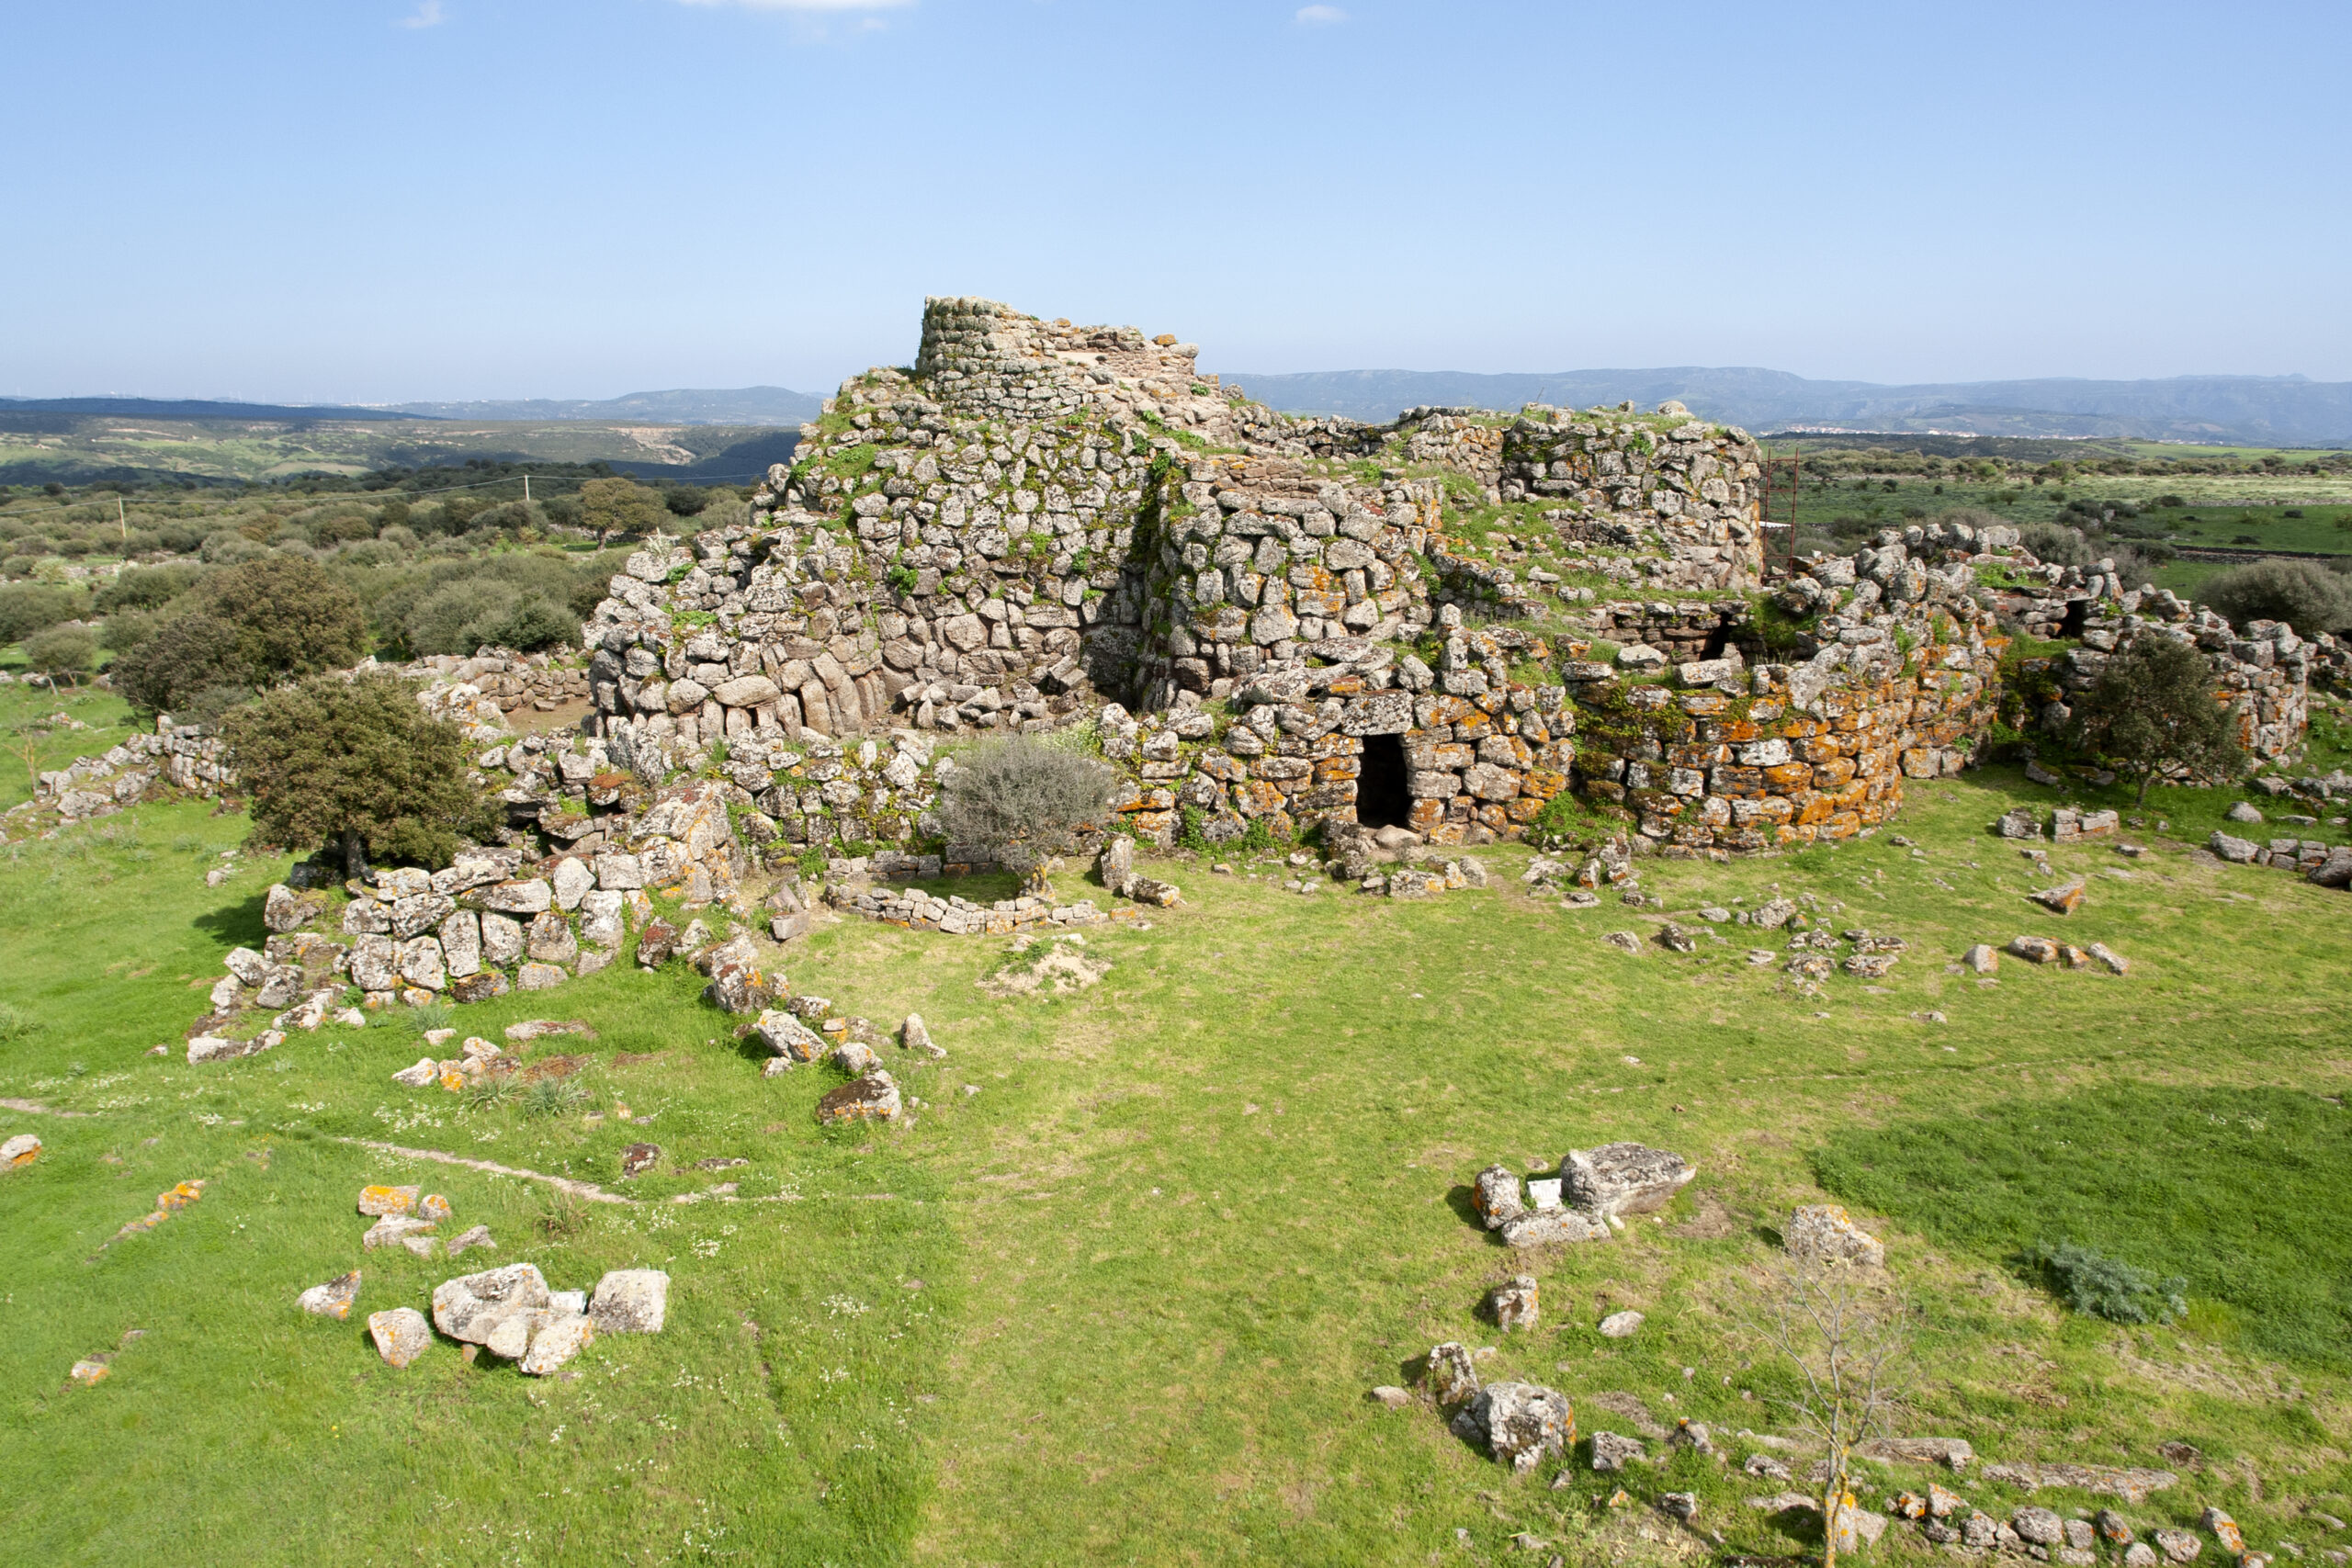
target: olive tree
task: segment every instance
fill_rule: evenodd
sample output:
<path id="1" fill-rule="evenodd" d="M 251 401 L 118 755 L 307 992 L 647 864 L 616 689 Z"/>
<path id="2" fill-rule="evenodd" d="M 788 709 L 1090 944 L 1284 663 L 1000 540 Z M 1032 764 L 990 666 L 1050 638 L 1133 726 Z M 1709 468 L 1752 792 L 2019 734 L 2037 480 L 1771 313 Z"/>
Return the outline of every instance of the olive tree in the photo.
<path id="1" fill-rule="evenodd" d="M 2159 775 L 2177 772 L 2210 777 L 2233 775 L 2244 766 L 2235 715 L 2221 702 L 2207 659 L 2191 644 L 2160 633 L 2144 632 L 2109 658 L 2090 691 L 2074 703 L 2074 742 L 2117 772 L 2137 779 L 2137 799 L 2143 804 L 2150 784 Z"/>
<path id="2" fill-rule="evenodd" d="M 469 744 L 457 723 L 426 715 L 409 683 L 387 672 L 372 672 L 352 679 L 322 674 L 266 694 L 226 716 L 221 727 L 240 785 L 248 795 L 255 838 L 298 851 L 330 846 L 340 853 L 350 875 L 359 875 L 370 859 L 443 866 L 453 857 L 461 837 L 484 835 L 496 828 L 496 810 L 467 779 Z"/>
<path id="3" fill-rule="evenodd" d="M 1023 870 L 1066 843 L 1076 829 L 1098 819 L 1110 803 L 1114 775 L 1102 761 L 1032 736 L 1015 736 L 986 742 L 957 756 L 943 783 L 934 813 L 949 841 L 987 846 L 1009 867 Z"/>

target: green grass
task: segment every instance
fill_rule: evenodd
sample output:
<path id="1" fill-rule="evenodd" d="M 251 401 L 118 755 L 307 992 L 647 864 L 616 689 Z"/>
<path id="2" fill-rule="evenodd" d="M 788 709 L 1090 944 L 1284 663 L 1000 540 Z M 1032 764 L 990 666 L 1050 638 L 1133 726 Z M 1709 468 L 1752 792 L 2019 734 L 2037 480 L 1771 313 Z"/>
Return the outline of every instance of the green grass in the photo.
<path id="1" fill-rule="evenodd" d="M 2019 1257 L 2038 1244 L 2073 1240 L 2159 1278 L 2181 1274 L 2212 1317 L 2249 1348 L 2342 1371 L 2352 1367 L 2352 1237 L 2336 1220 L 2352 1200 L 2352 1111 L 2305 1089 L 2195 1089 L 2129 1084 L 2064 1096 L 2007 1099 L 1961 1117 L 1843 1132 L 1815 1163 L 1824 1186 L 1848 1201 L 1889 1214 L 1946 1246 Z"/>
<path id="2" fill-rule="evenodd" d="M 820 1134 L 809 1109 L 839 1075 L 817 1066 L 765 1080 L 684 974 L 611 969 L 557 993 L 458 1010 L 469 1032 L 534 1015 L 589 1018 L 600 1037 L 540 1041 L 535 1054 L 576 1053 L 600 1122 L 390 1086 L 419 1043 L 389 1026 L 298 1037 L 266 1056 L 197 1068 L 142 1052 L 179 1036 L 229 945 L 255 942 L 267 864 L 208 889 L 208 850 L 240 829 L 194 806 L 141 809 L 0 857 L 0 998 L 31 1023 L 0 1048 L 0 1091 L 90 1116 L 0 1115 L 50 1141 L 41 1162 L 0 1179 L 6 1539 L 26 1561 L 109 1562 L 139 1551 L 207 1561 L 970 1562 L 1234 1562 L 1380 1563 L 1501 1560 L 1521 1529 L 1606 1561 L 1618 1527 L 1588 1508 L 1596 1478 L 1514 1480 L 1449 1436 L 1436 1413 L 1365 1403 L 1438 1339 L 1498 1343 L 1475 1309 L 1489 1284 L 1524 1269 L 1541 1280 L 1544 1316 L 1481 1369 L 1559 1386 L 1587 1428 L 1623 1426 L 1590 1402 L 1611 1392 L 1732 1431 L 1781 1426 L 1785 1382 L 1737 1331 L 1737 1306 L 1791 1205 L 1826 1198 L 1815 1162 L 1889 1129 L 1975 1127 L 1992 1110 L 2344 1095 L 2352 1070 L 2342 1019 L 2344 898 L 2263 869 L 2195 867 L 2184 853 L 2231 796 L 2165 796 L 2177 832 L 2144 861 L 2052 845 L 2056 869 L 2090 876 L 2090 899 L 2064 920 L 2026 903 L 2030 864 L 1985 828 L 2009 804 L 2062 798 L 1992 770 L 1912 789 L 1903 835 L 1736 863 L 1643 863 L 1662 909 L 1566 909 L 1522 892 L 1522 849 L 1484 850 L 1495 886 L 1406 904 L 1159 863 L 1187 904 L 1087 940 L 1114 966 L 1098 987 L 1064 997 L 993 999 L 975 987 L 1010 945 L 847 921 L 824 925 L 783 964 L 793 985 L 888 1028 L 918 1010 L 950 1055 L 934 1067 L 890 1060 L 921 1104 L 908 1127 Z M 2229 1506 L 2261 1545 L 2295 1529 L 2301 1502 L 2352 1490 L 2352 1416 L 2341 1371 L 2258 1338 L 2274 1310 L 2220 1294 L 2186 1325 L 2132 1330 L 2071 1314 L 2011 1265 L 2012 1237 L 1944 1236 L 1908 1188 L 1856 1205 L 1923 1313 L 1909 1429 L 1969 1436 L 1987 1457 L 2154 1463 L 2157 1441 L 2190 1440 L 2222 1463 L 2132 1514 L 2144 1527 Z M 590 1346 L 576 1382 L 526 1380 L 439 1345 L 405 1374 L 382 1368 L 356 1327 L 301 1317 L 294 1292 L 354 1265 L 367 1272 L 358 1311 L 417 1303 L 458 1266 L 358 1250 L 353 1195 L 367 1180 L 424 1180 L 499 1235 L 498 1262 L 535 1259 L 562 1286 L 631 1261 L 667 1267 L 675 1281 L 668 1332 Z M 1518 1258 L 1464 1218 L 1468 1178 L 1495 1159 L 1532 1168 L 1617 1137 L 1678 1148 L 1702 1173 L 1666 1213 L 1610 1242 Z M 1616 953 L 1600 935 L 1775 891 L 1814 894 L 1827 922 L 1901 933 L 1911 948 L 1876 988 L 1840 975 L 1816 1000 L 1745 962 L 1742 927 L 1690 954 Z M 661 1143 L 663 1167 L 570 1235 L 536 1228 L 550 1201 L 534 1184 L 371 1154 L 336 1138 L 368 1136 L 607 1181 L 627 1141 Z M 1785 1554 L 1803 1544 L 1733 1499 L 1755 1488 L 1732 1466 L 1685 1457 L 1628 1478 L 1638 1496 L 1694 1489 L 1731 1550 Z M 1990 987 L 1947 967 L 1967 945 L 2024 931 L 2107 942 L 2135 961 L 2129 978 L 2006 966 Z M 2342 1271 L 2336 1252 L 2284 1247 L 2264 1225 L 2263 1268 L 2305 1296 Z M 204 1201 L 150 1234 L 103 1245 L 175 1179 L 211 1178 Z M 144 1328 L 96 1389 L 64 1388 L 67 1365 Z M 666 1202 L 721 1179 L 775 1203 Z M 1650 1315 L 1634 1340 L 1599 1339 L 1598 1317 L 1628 1305 Z M 2146 1122 L 2069 1112 L 2087 1135 L 2144 1137 Z M 2162 1165 L 2165 1153 L 2094 1147 L 2079 1156 Z M 2174 1171 L 2179 1191 L 2243 1177 Z"/>
<path id="3" fill-rule="evenodd" d="M 0 688 L 0 811 L 33 796 L 38 773 L 65 767 L 81 756 L 98 756 L 141 729 L 125 701 L 111 692 L 90 686 L 42 689 L 15 683 Z M 11 647 L 0 665 L 21 676 L 22 661 Z M 78 729 L 51 721 L 60 713 L 87 728 Z"/>

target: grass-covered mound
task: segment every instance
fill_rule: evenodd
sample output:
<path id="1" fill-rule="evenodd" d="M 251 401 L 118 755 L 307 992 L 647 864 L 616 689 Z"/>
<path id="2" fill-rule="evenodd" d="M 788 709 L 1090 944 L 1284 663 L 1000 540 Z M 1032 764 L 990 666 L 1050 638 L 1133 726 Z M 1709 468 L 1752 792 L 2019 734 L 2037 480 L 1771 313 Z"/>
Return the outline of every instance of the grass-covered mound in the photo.
<path id="1" fill-rule="evenodd" d="M 2192 1320 L 2211 1337 L 2234 1337 L 2249 1349 L 2339 1367 L 2352 1363 L 2352 1237 L 2340 1218 L 2352 1201 L 2352 1114 L 2340 1100 L 2288 1089 L 2190 1089 L 2121 1084 L 2059 1097 L 1991 1104 L 1973 1115 L 1840 1132 L 1815 1161 L 1822 1184 L 1853 1204 L 1890 1215 L 1948 1246 L 2004 1257 L 2041 1274 L 2043 1254 L 2068 1242 L 2154 1279 L 2185 1279 Z"/>

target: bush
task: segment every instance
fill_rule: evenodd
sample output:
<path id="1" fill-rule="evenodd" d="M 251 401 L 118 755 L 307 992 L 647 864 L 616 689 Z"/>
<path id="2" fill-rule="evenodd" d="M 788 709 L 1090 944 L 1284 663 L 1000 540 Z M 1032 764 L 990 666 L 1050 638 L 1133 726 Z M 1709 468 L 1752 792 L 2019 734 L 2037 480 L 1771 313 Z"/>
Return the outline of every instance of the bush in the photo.
<path id="1" fill-rule="evenodd" d="M 668 513 L 661 495 L 655 491 L 625 479 L 594 479 L 582 484 L 577 495 L 584 525 L 604 534 L 649 532 L 660 525 Z"/>
<path id="2" fill-rule="evenodd" d="M 283 554 L 214 572 L 183 598 L 181 612 L 166 621 L 147 642 L 118 660 L 117 685 L 134 705 L 151 712 L 178 712 L 198 692 L 243 687 L 263 688 L 287 679 L 354 664 L 368 646 L 368 623 L 356 596 L 311 561 Z"/>
<path id="3" fill-rule="evenodd" d="M 670 488 L 662 492 L 663 503 L 672 513 L 682 518 L 692 517 L 699 513 L 711 500 L 711 496 L 702 490 L 692 486 L 682 485 Z"/>
<path id="4" fill-rule="evenodd" d="M 2109 659 L 2090 690 L 2075 703 L 2075 742 L 2118 771 L 2137 778 L 2141 802 L 2156 775 L 2180 768 L 2202 777 L 2234 775 L 2244 765 L 2235 716 L 2219 702 L 2210 664 L 2197 648 L 2163 634 L 2148 630 Z"/>
<path id="5" fill-rule="evenodd" d="M 402 620 L 403 641 L 416 652 L 469 655 L 488 644 L 533 652 L 568 640 L 577 636 L 578 621 L 539 594 L 518 589 L 514 583 L 492 578 L 474 578 L 448 583 L 417 604 Z"/>
<path id="6" fill-rule="evenodd" d="M 2043 1243 L 2027 1250 L 2027 1263 L 2040 1269 L 2075 1311 L 2129 1325 L 2170 1321 L 2186 1315 L 2185 1280 L 2176 1276 L 2157 1282 L 2128 1264 L 2064 1241 L 2053 1248 Z"/>
<path id="7" fill-rule="evenodd" d="M 120 611 L 107 617 L 99 630 L 99 641 L 104 648 L 118 654 L 128 652 L 141 646 L 155 634 L 157 616 L 136 611 Z"/>
<path id="8" fill-rule="evenodd" d="M 988 741 L 956 759 L 956 766 L 943 784 L 935 813 L 949 841 L 990 847 L 1010 866 L 1020 867 L 1060 846 L 1077 828 L 1098 819 L 1110 802 L 1114 775 L 1102 763 L 1030 736 Z"/>
<path id="9" fill-rule="evenodd" d="M 193 587 L 202 574 L 202 568 L 188 564 L 170 564 L 153 567 L 127 567 L 112 581 L 99 589 L 93 599 L 94 610 L 102 615 L 113 615 L 124 611 L 158 610 Z"/>
<path id="10" fill-rule="evenodd" d="M 2021 545 L 2041 562 L 2064 566 L 2087 566 L 2099 558 L 2079 530 L 2052 523 L 2036 522 L 2023 525 L 2019 530 Z"/>
<path id="11" fill-rule="evenodd" d="M 2316 562 L 2294 559 L 2268 559 L 2224 571 L 2208 581 L 2201 594 L 2205 603 L 2240 626 L 2257 619 L 2285 621 L 2305 637 L 2352 629 L 2352 596 L 2342 579 Z"/>
<path id="12" fill-rule="evenodd" d="M 266 547 L 232 530 L 222 530 L 207 536 L 199 547 L 200 558 L 209 565 L 232 565 L 262 559 L 270 553 Z"/>
<path id="13" fill-rule="evenodd" d="M 74 616 L 78 607 L 76 597 L 67 590 L 42 584 L 13 584 L 0 588 L 0 645 L 23 641 L 34 634 Z"/>
<path id="14" fill-rule="evenodd" d="M 353 875 L 368 858 L 439 867 L 449 863 L 461 836 L 487 834 L 496 827 L 499 814 L 465 782 L 469 749 L 458 725 L 425 715 L 408 684 L 389 673 L 373 672 L 353 680 L 320 675 L 258 698 L 227 716 L 222 727 L 241 784 L 249 794 L 255 839 L 297 851 L 333 846 Z"/>
<path id="15" fill-rule="evenodd" d="M 76 680 L 94 667 L 98 651 L 97 638 L 87 628 L 75 625 L 56 625 L 25 640 L 24 649 L 28 669 L 56 678 Z"/>

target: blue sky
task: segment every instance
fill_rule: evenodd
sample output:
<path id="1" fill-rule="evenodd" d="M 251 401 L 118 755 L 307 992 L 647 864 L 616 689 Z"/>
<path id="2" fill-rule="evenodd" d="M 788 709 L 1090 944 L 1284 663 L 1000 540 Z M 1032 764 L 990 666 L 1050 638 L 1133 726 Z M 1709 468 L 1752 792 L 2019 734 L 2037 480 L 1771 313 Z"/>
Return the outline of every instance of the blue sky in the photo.
<path id="1" fill-rule="evenodd" d="M 910 358 L 924 294 L 980 293 L 1037 313 L 1135 324 L 1203 343 L 1206 367 L 1270 372 L 1363 367 L 1498 370 L 1742 364 L 1875 381 L 2233 372 L 2352 379 L 2352 130 L 2337 78 L 2352 32 L 2347 5 L 1652 5 L 1086 0 L 96 0 L 66 6 L 9 7 L 0 178 L 11 220 L 0 261 L 0 391 L 343 400 L 612 395 L 637 389 L 770 383 L 823 391 L 850 370 Z"/>

